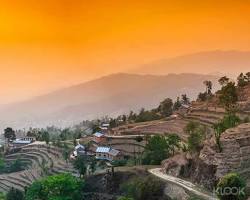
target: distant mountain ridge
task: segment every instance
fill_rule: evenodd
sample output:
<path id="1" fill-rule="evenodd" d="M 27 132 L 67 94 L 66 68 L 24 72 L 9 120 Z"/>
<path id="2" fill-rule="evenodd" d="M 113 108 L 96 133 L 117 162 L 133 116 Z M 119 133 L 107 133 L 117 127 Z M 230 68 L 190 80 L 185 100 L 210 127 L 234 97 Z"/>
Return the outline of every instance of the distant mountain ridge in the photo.
<path id="1" fill-rule="evenodd" d="M 193 72 L 201 74 L 225 74 L 229 76 L 234 77 L 241 72 L 245 72 L 249 71 L 250 67 L 250 51 L 235 51 L 237 50 L 225 51 L 218 50 L 216 51 L 212 51 L 202 52 L 180 56 L 172 58 L 159 60 L 139 67 L 131 71 L 132 73 L 147 74 L 159 75 L 171 73 L 180 73 Z"/>
<path id="2" fill-rule="evenodd" d="M 158 75 L 143 75 L 119 73 L 107 76 L 57 91 L 22 102 L 8 105 L 0 110 L 0 129 L 10 125 L 15 128 L 30 127 L 28 126 L 39 127 L 43 127 L 49 125 L 65 126 L 73 124 L 85 119 L 91 119 L 108 115 L 114 116 L 120 114 L 127 113 L 131 110 L 138 110 L 143 107 L 150 108 L 157 106 L 159 102 L 168 97 L 175 99 L 178 96 L 185 93 L 191 98 L 195 98 L 200 91 L 204 91 L 203 80 L 212 80 L 215 84 L 215 89 L 219 86 L 216 84 L 218 77 L 211 75 L 187 74 L 171 74 L 162 76 Z"/>

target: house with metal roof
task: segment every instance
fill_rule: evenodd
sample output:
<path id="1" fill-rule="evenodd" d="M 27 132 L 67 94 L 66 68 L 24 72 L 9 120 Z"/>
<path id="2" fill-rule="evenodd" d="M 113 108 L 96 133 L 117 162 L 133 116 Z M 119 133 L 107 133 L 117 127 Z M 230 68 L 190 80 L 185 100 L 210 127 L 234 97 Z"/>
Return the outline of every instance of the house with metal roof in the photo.
<path id="1" fill-rule="evenodd" d="M 95 132 L 97 133 L 93 134 L 93 141 L 97 143 L 100 143 L 105 141 L 106 140 L 106 136 L 103 134 L 99 132 Z"/>
<path id="2" fill-rule="evenodd" d="M 96 152 L 96 159 L 103 160 L 111 161 L 118 160 L 122 159 L 122 156 L 120 151 L 112 148 L 110 147 L 97 147 Z"/>
<path id="3" fill-rule="evenodd" d="M 24 138 L 15 139 L 12 143 L 12 144 L 14 148 L 19 147 L 20 147 L 30 144 L 35 141 L 35 138 L 33 137 L 22 137 Z"/>

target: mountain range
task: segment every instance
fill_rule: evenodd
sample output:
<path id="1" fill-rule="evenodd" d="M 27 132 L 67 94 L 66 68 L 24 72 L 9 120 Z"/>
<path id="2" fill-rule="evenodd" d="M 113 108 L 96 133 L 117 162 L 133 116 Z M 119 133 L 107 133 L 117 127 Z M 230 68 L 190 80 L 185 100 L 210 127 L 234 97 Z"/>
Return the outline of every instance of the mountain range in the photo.
<path id="1" fill-rule="evenodd" d="M 250 70 L 250 51 L 235 51 L 237 50 L 225 51 L 218 50 L 214 51 L 201 52 L 185 55 L 167 59 L 158 60 L 138 67 L 131 71 L 132 73 L 147 74 L 159 75 L 171 73 L 186 73 L 193 72 L 202 74 L 225 75 L 230 76 L 228 77 L 234 78 L 241 72 L 246 72 Z"/>
<path id="2" fill-rule="evenodd" d="M 158 105 L 158 103 L 168 97 L 174 99 L 178 96 L 185 93 L 192 99 L 196 97 L 198 92 L 205 90 L 203 83 L 204 80 L 210 80 L 216 83 L 218 78 L 217 76 L 209 75 L 189 74 L 149 75 L 143 75 L 119 73 L 120 74 L 114 74 L 57 91 L 25 101 L 5 106 L 0 110 L 0 120 L 1 128 L 8 126 L 16 128 L 25 127 L 41 127 L 49 125 L 66 126 L 79 122 L 85 119 L 91 119 L 107 115 L 112 116 L 127 113 L 131 110 L 137 111 L 141 108 L 152 108 Z M 215 84 L 214 88 L 218 88 L 217 84 Z"/>
<path id="3" fill-rule="evenodd" d="M 113 74 L 66 88 L 62 89 L 21 102 L 14 103 L 0 107 L 0 129 L 10 125 L 15 128 L 30 127 L 43 127 L 48 125 L 67 126 L 77 123 L 85 119 L 91 119 L 104 116 L 104 115 L 115 116 L 121 114 L 127 113 L 131 110 L 137 111 L 141 108 L 152 108 L 158 105 L 160 101 L 168 97 L 174 99 L 184 93 L 192 99 L 196 98 L 198 92 L 204 91 L 203 80 L 211 80 L 214 84 L 214 89 L 218 88 L 217 79 L 223 75 L 230 75 L 234 78 L 238 73 L 249 71 L 250 61 L 250 52 L 234 51 L 211 51 L 185 55 L 173 58 L 159 60 L 136 68 L 128 73 L 123 73 Z"/>

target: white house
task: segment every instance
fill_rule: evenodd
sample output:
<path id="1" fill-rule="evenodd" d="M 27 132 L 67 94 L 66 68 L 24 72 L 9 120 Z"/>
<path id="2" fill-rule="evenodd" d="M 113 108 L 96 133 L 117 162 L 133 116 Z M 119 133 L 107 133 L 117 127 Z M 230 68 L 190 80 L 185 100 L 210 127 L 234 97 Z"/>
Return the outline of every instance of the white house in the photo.
<path id="1" fill-rule="evenodd" d="M 77 155 L 84 155 L 85 153 L 85 147 L 83 145 L 79 144 L 76 146 L 75 145 L 75 149 L 73 153 L 74 156 L 77 157 Z"/>

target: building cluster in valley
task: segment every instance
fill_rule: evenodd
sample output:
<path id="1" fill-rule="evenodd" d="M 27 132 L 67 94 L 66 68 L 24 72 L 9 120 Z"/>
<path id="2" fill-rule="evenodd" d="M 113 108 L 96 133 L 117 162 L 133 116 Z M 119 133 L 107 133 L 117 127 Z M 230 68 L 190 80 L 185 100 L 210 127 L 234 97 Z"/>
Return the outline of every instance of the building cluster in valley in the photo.
<path id="1" fill-rule="evenodd" d="M 94 157 L 98 160 L 103 160 L 111 162 L 116 160 L 120 160 L 124 158 L 123 157 L 122 152 L 118 150 L 113 148 L 110 146 L 106 146 L 105 143 L 108 139 L 107 132 L 108 134 L 109 124 L 107 123 L 101 124 L 100 131 L 93 134 L 92 137 L 91 142 L 91 146 L 87 151 L 87 148 L 85 146 L 78 143 L 75 147 L 74 151 L 72 156 L 75 157 L 81 155 L 96 156 Z"/>

